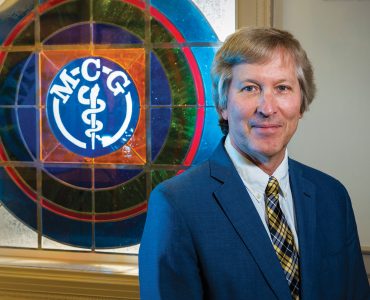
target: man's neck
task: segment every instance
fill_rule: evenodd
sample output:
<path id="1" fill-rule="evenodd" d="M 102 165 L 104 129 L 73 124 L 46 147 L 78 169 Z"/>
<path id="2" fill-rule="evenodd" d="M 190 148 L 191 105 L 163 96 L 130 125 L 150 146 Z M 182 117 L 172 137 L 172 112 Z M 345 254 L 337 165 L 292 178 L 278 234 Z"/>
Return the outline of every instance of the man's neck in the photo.
<path id="1" fill-rule="evenodd" d="M 271 176 L 279 166 L 282 162 L 284 158 L 284 154 L 279 156 L 269 157 L 261 155 L 256 155 L 248 154 L 239 149 L 233 142 L 234 141 L 230 140 L 231 144 L 241 155 L 245 157 L 257 166 L 263 171 L 267 174 Z"/>

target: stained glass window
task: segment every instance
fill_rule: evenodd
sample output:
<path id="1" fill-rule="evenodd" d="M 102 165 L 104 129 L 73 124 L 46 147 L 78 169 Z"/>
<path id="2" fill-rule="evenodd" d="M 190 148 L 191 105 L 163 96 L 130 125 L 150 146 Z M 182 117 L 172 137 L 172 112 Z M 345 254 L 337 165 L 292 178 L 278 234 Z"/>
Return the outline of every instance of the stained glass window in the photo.
<path id="1" fill-rule="evenodd" d="M 20 0 L 0 2 L 0 246 L 32 248 L 97 251 L 135 252 L 140 241 L 145 220 L 148 196 L 156 185 L 206 158 L 218 142 L 221 136 L 210 90 L 210 67 L 214 54 L 226 34 L 234 30 L 234 0 L 207 1 L 203 0 L 55 0 L 46 1 Z"/>

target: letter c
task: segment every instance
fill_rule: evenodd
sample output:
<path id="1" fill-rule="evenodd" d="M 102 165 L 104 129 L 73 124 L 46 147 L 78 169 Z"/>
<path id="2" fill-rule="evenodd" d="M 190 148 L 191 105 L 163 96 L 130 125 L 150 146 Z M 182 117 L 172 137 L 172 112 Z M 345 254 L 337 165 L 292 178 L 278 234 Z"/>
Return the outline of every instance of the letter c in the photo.
<path id="1" fill-rule="evenodd" d="M 101 73 L 100 71 L 96 71 L 95 75 L 94 76 L 90 76 L 88 72 L 88 68 L 90 64 L 94 64 L 96 67 L 96 69 L 100 69 L 100 59 L 96 59 L 91 58 L 87 59 L 82 63 L 81 70 L 82 75 L 85 80 L 90 81 L 95 81 L 99 78 Z"/>

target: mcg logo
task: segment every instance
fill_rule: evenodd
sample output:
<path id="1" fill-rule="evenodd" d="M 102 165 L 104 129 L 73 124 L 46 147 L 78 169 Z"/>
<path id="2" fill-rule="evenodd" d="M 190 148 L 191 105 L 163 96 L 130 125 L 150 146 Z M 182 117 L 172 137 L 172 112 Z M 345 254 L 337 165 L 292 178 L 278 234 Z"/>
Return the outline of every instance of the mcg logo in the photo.
<path id="1" fill-rule="evenodd" d="M 49 124 L 55 136 L 61 144 L 71 151 L 81 156 L 96 157 L 114 152 L 126 144 L 133 134 L 139 118 L 140 106 L 138 92 L 133 80 L 129 75 L 119 64 L 102 57 L 92 56 L 77 59 L 70 62 L 61 69 L 54 78 L 49 88 L 46 101 L 46 111 Z"/>

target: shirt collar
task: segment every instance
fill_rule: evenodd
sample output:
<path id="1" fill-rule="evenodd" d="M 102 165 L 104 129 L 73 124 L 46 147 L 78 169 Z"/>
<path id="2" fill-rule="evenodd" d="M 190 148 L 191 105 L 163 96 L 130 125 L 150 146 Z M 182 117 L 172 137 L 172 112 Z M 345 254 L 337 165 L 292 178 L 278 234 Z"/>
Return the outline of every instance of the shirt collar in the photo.
<path id="1" fill-rule="evenodd" d="M 247 158 L 238 152 L 231 143 L 229 136 L 227 136 L 225 142 L 225 148 L 238 172 L 247 188 L 252 194 L 256 197 L 257 201 L 261 201 L 264 197 L 266 187 L 270 176 L 266 173 Z M 283 160 L 273 174 L 274 177 L 278 180 L 280 188 L 280 193 L 283 197 L 283 199 L 286 198 L 289 186 L 288 185 L 289 181 L 288 166 L 288 153 L 286 149 L 285 155 Z"/>

